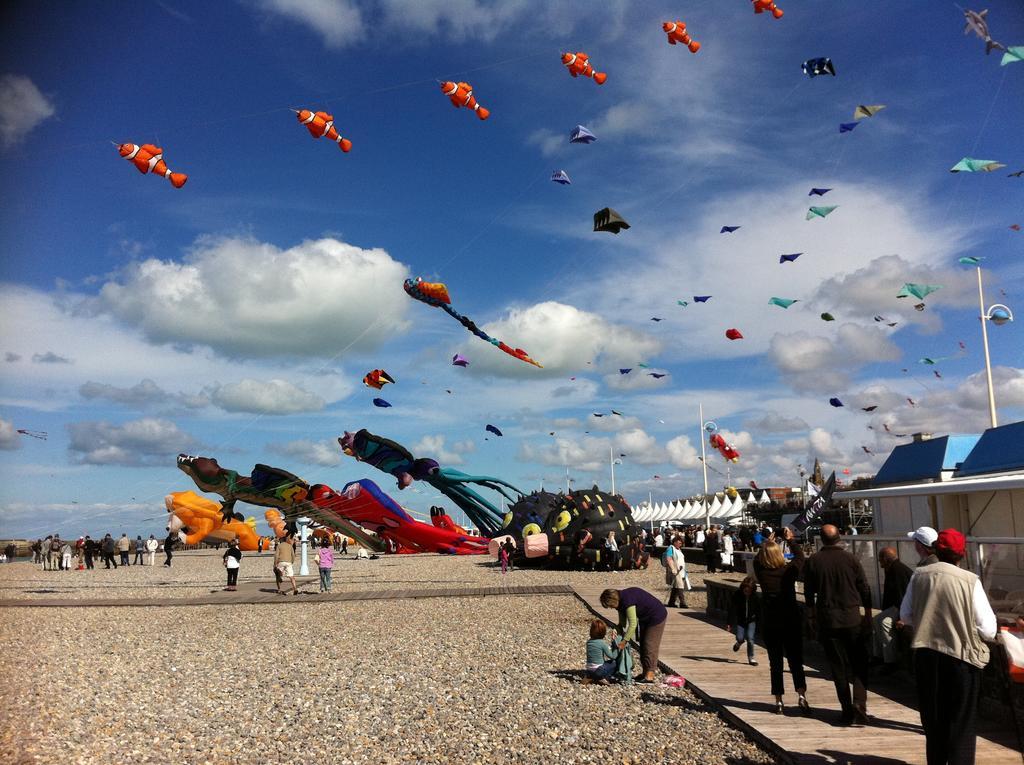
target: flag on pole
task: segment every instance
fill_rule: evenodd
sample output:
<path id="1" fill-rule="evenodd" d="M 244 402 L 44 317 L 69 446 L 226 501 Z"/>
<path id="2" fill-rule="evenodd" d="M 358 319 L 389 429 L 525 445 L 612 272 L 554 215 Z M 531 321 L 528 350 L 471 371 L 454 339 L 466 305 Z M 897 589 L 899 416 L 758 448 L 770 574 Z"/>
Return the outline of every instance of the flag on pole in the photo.
<path id="1" fill-rule="evenodd" d="M 835 470 L 833 471 L 821 489 L 817 491 L 813 501 L 805 508 L 804 512 L 794 520 L 791 526 L 796 533 L 801 533 L 819 516 L 821 512 L 829 503 L 836 486 Z"/>

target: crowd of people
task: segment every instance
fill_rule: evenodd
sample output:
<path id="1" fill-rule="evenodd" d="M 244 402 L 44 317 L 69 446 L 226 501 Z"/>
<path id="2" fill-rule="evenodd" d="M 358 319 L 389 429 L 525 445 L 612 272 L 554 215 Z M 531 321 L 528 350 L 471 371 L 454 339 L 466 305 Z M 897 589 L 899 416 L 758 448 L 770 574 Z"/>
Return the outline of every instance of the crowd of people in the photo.
<path id="1" fill-rule="evenodd" d="M 812 636 L 822 647 L 841 710 L 839 725 L 868 726 L 867 691 L 873 666 L 883 675 L 895 672 L 910 651 L 929 763 L 973 763 L 976 744 L 975 720 L 982 673 L 990 657 L 986 641 L 996 638 L 997 620 L 977 575 L 959 566 L 966 554 L 966 538 L 957 530 L 922 527 L 908 533 L 919 559 L 914 570 L 900 561 L 897 550 L 887 546 L 876 552 L 884 577 L 880 611 L 873 613 L 871 592 L 861 562 L 847 549 L 836 526 L 827 524 L 821 528 L 822 547 L 809 557 L 787 526 L 779 536 L 769 528 L 754 529 L 740 544 L 757 550 L 752 575 L 744 578 L 731 598 L 726 627 L 733 639 L 733 652 L 746 646 L 748 664 L 756 666 L 755 637 L 760 634 L 767 650 L 775 713 L 785 714 L 784 663 L 788 664 L 800 714 L 812 715 L 804 668 L 804 634 Z M 605 625 L 597 619 L 590 626 L 586 652 L 587 681 L 604 684 L 614 680 L 633 682 L 632 671 L 625 670 L 622 654 L 631 639 L 638 639 L 643 670 L 636 682 L 653 682 L 669 607 L 686 608 L 685 592 L 690 589 L 683 547 L 701 547 L 706 554 L 724 553 L 724 540 L 734 535 L 712 526 L 683 529 L 667 539 L 661 530 L 654 538 L 655 545 L 666 544 L 662 558 L 669 595 L 666 604 L 642 588 L 608 589 L 599 596 L 602 606 L 618 611 L 618 623 L 607 642 Z M 803 580 L 803 609 L 797 599 L 797 582 Z M 725 563 L 708 558 L 709 572 Z"/>
<path id="2" fill-rule="evenodd" d="M 59 534 L 48 535 L 45 539 L 38 539 L 29 546 L 33 563 L 40 565 L 44 571 L 93 570 L 97 562 L 102 563 L 105 569 L 116 569 L 120 566 L 143 565 L 155 566 L 157 552 L 162 550 L 165 554 L 164 566 L 171 566 L 173 551 L 179 540 L 176 534 L 169 534 L 166 539 L 158 540 L 151 534 L 146 540 L 139 535 L 132 541 L 125 532 L 117 539 L 108 533 L 101 538 L 93 539 L 89 534 L 74 540 L 61 538 Z"/>

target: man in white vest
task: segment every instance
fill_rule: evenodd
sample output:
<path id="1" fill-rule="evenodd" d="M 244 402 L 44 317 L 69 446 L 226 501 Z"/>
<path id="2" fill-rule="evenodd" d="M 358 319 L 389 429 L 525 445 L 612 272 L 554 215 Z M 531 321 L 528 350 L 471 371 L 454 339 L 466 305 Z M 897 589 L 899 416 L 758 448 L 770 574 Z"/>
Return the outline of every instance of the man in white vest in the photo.
<path id="1" fill-rule="evenodd" d="M 976 734 L 975 722 L 982 672 L 989 659 L 989 650 L 983 639 L 995 639 L 997 621 L 978 576 L 957 566 L 967 553 L 965 536 L 953 528 L 938 532 L 934 547 L 938 562 L 916 568 L 900 607 L 900 619 L 905 625 L 914 629 L 912 644 L 921 718 L 926 738 L 927 763 L 971 764 L 975 762 Z"/>

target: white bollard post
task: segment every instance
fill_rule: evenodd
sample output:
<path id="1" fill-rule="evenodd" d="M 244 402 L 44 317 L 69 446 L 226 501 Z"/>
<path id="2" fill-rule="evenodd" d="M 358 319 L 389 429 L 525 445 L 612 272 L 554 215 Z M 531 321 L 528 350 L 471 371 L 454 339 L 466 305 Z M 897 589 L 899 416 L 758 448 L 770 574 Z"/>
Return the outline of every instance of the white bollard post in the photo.
<path id="1" fill-rule="evenodd" d="M 311 522 L 311 518 L 302 517 L 297 519 L 300 531 L 301 549 L 301 560 L 299 574 L 302 576 L 309 576 L 307 552 L 309 535 L 309 526 Z"/>

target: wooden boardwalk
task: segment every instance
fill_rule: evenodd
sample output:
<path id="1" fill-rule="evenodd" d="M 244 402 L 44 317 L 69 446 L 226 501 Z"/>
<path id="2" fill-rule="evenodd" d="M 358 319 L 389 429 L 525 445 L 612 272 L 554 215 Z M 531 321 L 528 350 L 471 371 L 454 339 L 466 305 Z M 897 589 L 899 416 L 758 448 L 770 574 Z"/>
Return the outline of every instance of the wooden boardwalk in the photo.
<path id="1" fill-rule="evenodd" d="M 916 705 L 916 693 L 911 684 L 896 679 L 876 682 L 868 694 L 868 712 L 873 724 L 861 728 L 836 726 L 840 714 L 834 686 L 821 661 L 813 655 L 806 657 L 808 698 L 814 710 L 809 718 L 799 714 L 788 670 L 784 700 L 793 705 L 782 717 L 773 712 L 767 652 L 759 645 L 755 656 L 760 664 L 755 668 L 746 663 L 745 645 L 738 654 L 732 651 L 733 638 L 702 612 L 671 610 L 662 641 L 660 656 L 663 670 L 685 677 L 689 688 L 702 698 L 723 710 L 722 715 L 784 761 L 812 765 L 839 764 L 892 765 L 925 763 L 925 742 Z M 980 718 L 976 761 L 981 765 L 1021 765 L 1024 761 L 1012 730 L 995 730 Z M 602 588 L 576 588 L 577 595 L 592 611 L 615 622 L 616 612 L 603 609 L 598 601 Z"/>
<path id="2" fill-rule="evenodd" d="M 237 591 L 230 592 L 220 589 L 212 589 L 208 595 L 183 598 L 113 599 L 67 599 L 49 598 L 0 600 L 0 608 L 109 607 L 161 607 L 256 604 L 280 604 L 323 602 L 344 602 L 422 598 L 541 595 L 573 595 L 574 591 L 569 585 L 550 585 L 407 589 L 390 589 L 343 591 L 322 594 L 318 592 L 318 577 L 295 577 L 300 590 L 297 596 L 279 594 L 274 587 L 273 581 L 240 583 Z"/>

